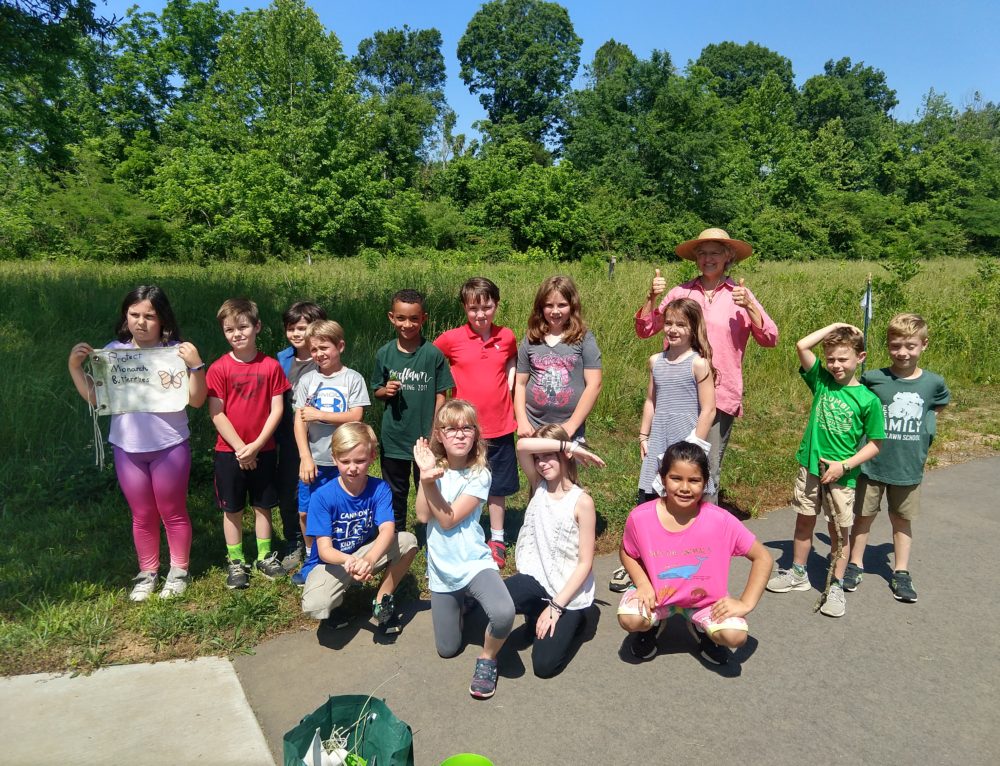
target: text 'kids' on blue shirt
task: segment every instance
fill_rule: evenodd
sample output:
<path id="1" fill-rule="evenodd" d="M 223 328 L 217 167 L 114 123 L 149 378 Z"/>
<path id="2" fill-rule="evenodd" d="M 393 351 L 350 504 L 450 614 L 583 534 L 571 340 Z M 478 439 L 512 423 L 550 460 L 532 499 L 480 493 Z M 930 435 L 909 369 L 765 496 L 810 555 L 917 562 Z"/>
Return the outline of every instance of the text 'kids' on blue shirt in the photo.
<path id="1" fill-rule="evenodd" d="M 306 523 L 306 534 L 315 537 L 330 537 L 335 548 L 344 554 L 351 554 L 377 537 L 379 526 L 386 522 L 394 522 L 391 492 L 386 482 L 379 478 L 369 477 L 365 488 L 359 496 L 351 496 L 341 485 L 339 479 L 329 482 L 312 495 L 309 505 Z M 321 563 L 315 541 L 302 571 L 303 576 L 307 576 L 313 567 Z"/>

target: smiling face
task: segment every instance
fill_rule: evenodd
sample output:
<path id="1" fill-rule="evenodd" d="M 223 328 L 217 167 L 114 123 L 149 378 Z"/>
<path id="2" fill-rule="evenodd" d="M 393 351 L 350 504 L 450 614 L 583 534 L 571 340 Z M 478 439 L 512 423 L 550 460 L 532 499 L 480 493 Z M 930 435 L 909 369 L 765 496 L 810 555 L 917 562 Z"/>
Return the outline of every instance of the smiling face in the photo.
<path id="1" fill-rule="evenodd" d="M 419 304 L 398 301 L 393 304 L 392 310 L 388 314 L 389 320 L 396 330 L 399 339 L 405 343 L 416 341 L 420 336 L 422 327 L 426 321 L 428 315 Z"/>
<path id="2" fill-rule="evenodd" d="M 134 342 L 139 348 L 147 348 L 156 346 L 161 343 L 162 331 L 160 319 L 150 300 L 142 300 L 129 306 L 126 312 L 126 322 L 128 331 L 131 335 Z"/>
<path id="3" fill-rule="evenodd" d="M 533 458 L 535 467 L 541 477 L 549 482 L 558 480 L 561 476 L 563 471 L 558 452 L 547 452 L 545 453 L 534 453 Z"/>
<path id="4" fill-rule="evenodd" d="M 497 308 L 497 303 L 490 299 L 477 298 L 463 304 L 469 324 L 475 332 L 481 335 L 485 335 L 490 331 Z"/>
<path id="5" fill-rule="evenodd" d="M 359 489 L 363 489 L 367 481 L 368 471 L 375 458 L 375 451 L 367 443 L 359 443 L 349 450 L 333 455 L 334 462 L 339 470 L 342 486 L 352 494 L 357 494 Z"/>
<path id="6" fill-rule="evenodd" d="M 706 242 L 698 245 L 695 251 L 695 261 L 701 274 L 707 278 L 713 280 L 723 278 L 731 262 L 731 257 L 727 249 L 721 242 Z"/>
<path id="7" fill-rule="evenodd" d="M 543 315 L 550 335 L 562 335 L 570 316 L 571 304 L 559 291 L 553 290 L 546 297 L 542 307 Z"/>
<path id="8" fill-rule="evenodd" d="M 238 356 L 256 353 L 256 338 L 261 328 L 261 322 L 252 323 L 250 317 L 241 314 L 225 318 L 222 323 L 223 332 L 233 351 Z"/>
<path id="9" fill-rule="evenodd" d="M 905 376 L 913 373 L 917 368 L 921 354 L 925 351 L 928 345 L 928 339 L 915 335 L 908 336 L 890 336 L 888 340 L 888 352 L 892 362 L 891 368 L 894 373 L 900 376 Z"/>
<path id="10" fill-rule="evenodd" d="M 306 319 L 302 318 L 293 324 L 286 325 L 285 329 L 286 337 L 292 347 L 297 350 L 305 348 L 306 344 L 305 333 L 309 323 Z"/>
<path id="11" fill-rule="evenodd" d="M 825 356 L 825 365 L 828 371 L 839 385 L 846 385 L 852 380 L 858 367 L 864 361 L 866 354 L 857 352 L 851 347 L 847 345 L 836 345 L 824 350 Z"/>
<path id="12" fill-rule="evenodd" d="M 329 338 L 321 336 L 315 336 L 309 339 L 310 353 L 320 372 L 324 375 L 329 375 L 342 369 L 341 355 L 346 345 L 342 340 L 338 343 Z"/>
<path id="13" fill-rule="evenodd" d="M 705 487 L 705 478 L 700 467 L 696 463 L 685 460 L 674 460 L 661 477 L 664 485 L 664 496 L 667 504 L 672 510 L 689 511 L 696 509 L 700 503 Z"/>
<path id="14" fill-rule="evenodd" d="M 669 345 L 676 349 L 691 346 L 692 331 L 689 323 L 682 313 L 675 311 L 668 311 L 664 316 L 664 334 Z"/>

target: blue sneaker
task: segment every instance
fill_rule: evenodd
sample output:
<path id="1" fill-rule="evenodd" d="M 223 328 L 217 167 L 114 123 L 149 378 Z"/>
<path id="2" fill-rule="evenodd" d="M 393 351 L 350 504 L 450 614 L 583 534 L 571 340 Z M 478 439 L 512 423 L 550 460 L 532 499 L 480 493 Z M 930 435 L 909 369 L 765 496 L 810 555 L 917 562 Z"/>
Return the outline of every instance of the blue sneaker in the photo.
<path id="1" fill-rule="evenodd" d="M 300 570 L 291 575 L 291 582 L 298 587 L 303 588 L 305 584 L 307 578 Z"/>

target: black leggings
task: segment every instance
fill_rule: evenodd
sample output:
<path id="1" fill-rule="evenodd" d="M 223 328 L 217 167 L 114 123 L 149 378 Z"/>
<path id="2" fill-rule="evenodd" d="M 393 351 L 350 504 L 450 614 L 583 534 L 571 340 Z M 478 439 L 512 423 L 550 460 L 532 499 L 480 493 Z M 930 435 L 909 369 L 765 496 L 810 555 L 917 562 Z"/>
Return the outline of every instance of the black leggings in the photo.
<path id="1" fill-rule="evenodd" d="M 536 637 L 532 647 L 532 664 L 535 675 L 541 678 L 548 678 L 557 675 L 567 664 L 573 639 L 582 628 L 586 618 L 586 609 L 567 609 L 558 619 L 553 634 L 540 639 Z M 526 627 L 534 634 L 536 620 L 548 605 L 548 594 L 535 578 L 529 575 L 518 573 L 506 579 L 505 583 L 515 606 L 516 613 L 526 615 Z"/>

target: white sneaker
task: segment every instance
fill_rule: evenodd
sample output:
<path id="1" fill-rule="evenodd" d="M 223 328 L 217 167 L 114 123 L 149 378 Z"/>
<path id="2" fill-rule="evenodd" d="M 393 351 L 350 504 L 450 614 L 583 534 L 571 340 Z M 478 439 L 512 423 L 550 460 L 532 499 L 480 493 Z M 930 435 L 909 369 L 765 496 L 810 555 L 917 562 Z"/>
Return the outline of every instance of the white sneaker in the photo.
<path id="1" fill-rule="evenodd" d="M 157 572 L 153 571 L 144 572 L 140 571 L 137 576 L 133 579 L 133 587 L 129 595 L 129 599 L 134 602 L 141 602 L 146 600 L 154 591 L 157 584 L 158 576 Z"/>
<path id="2" fill-rule="evenodd" d="M 844 591 L 840 585 L 836 584 L 832 584 L 828 594 L 819 611 L 824 615 L 837 618 L 844 616 L 846 609 L 846 600 Z"/>
<path id="3" fill-rule="evenodd" d="M 166 579 L 163 587 L 159 595 L 161 599 L 167 599 L 182 595 L 187 589 L 189 582 L 189 576 L 187 571 L 179 568 L 171 567 Z"/>

